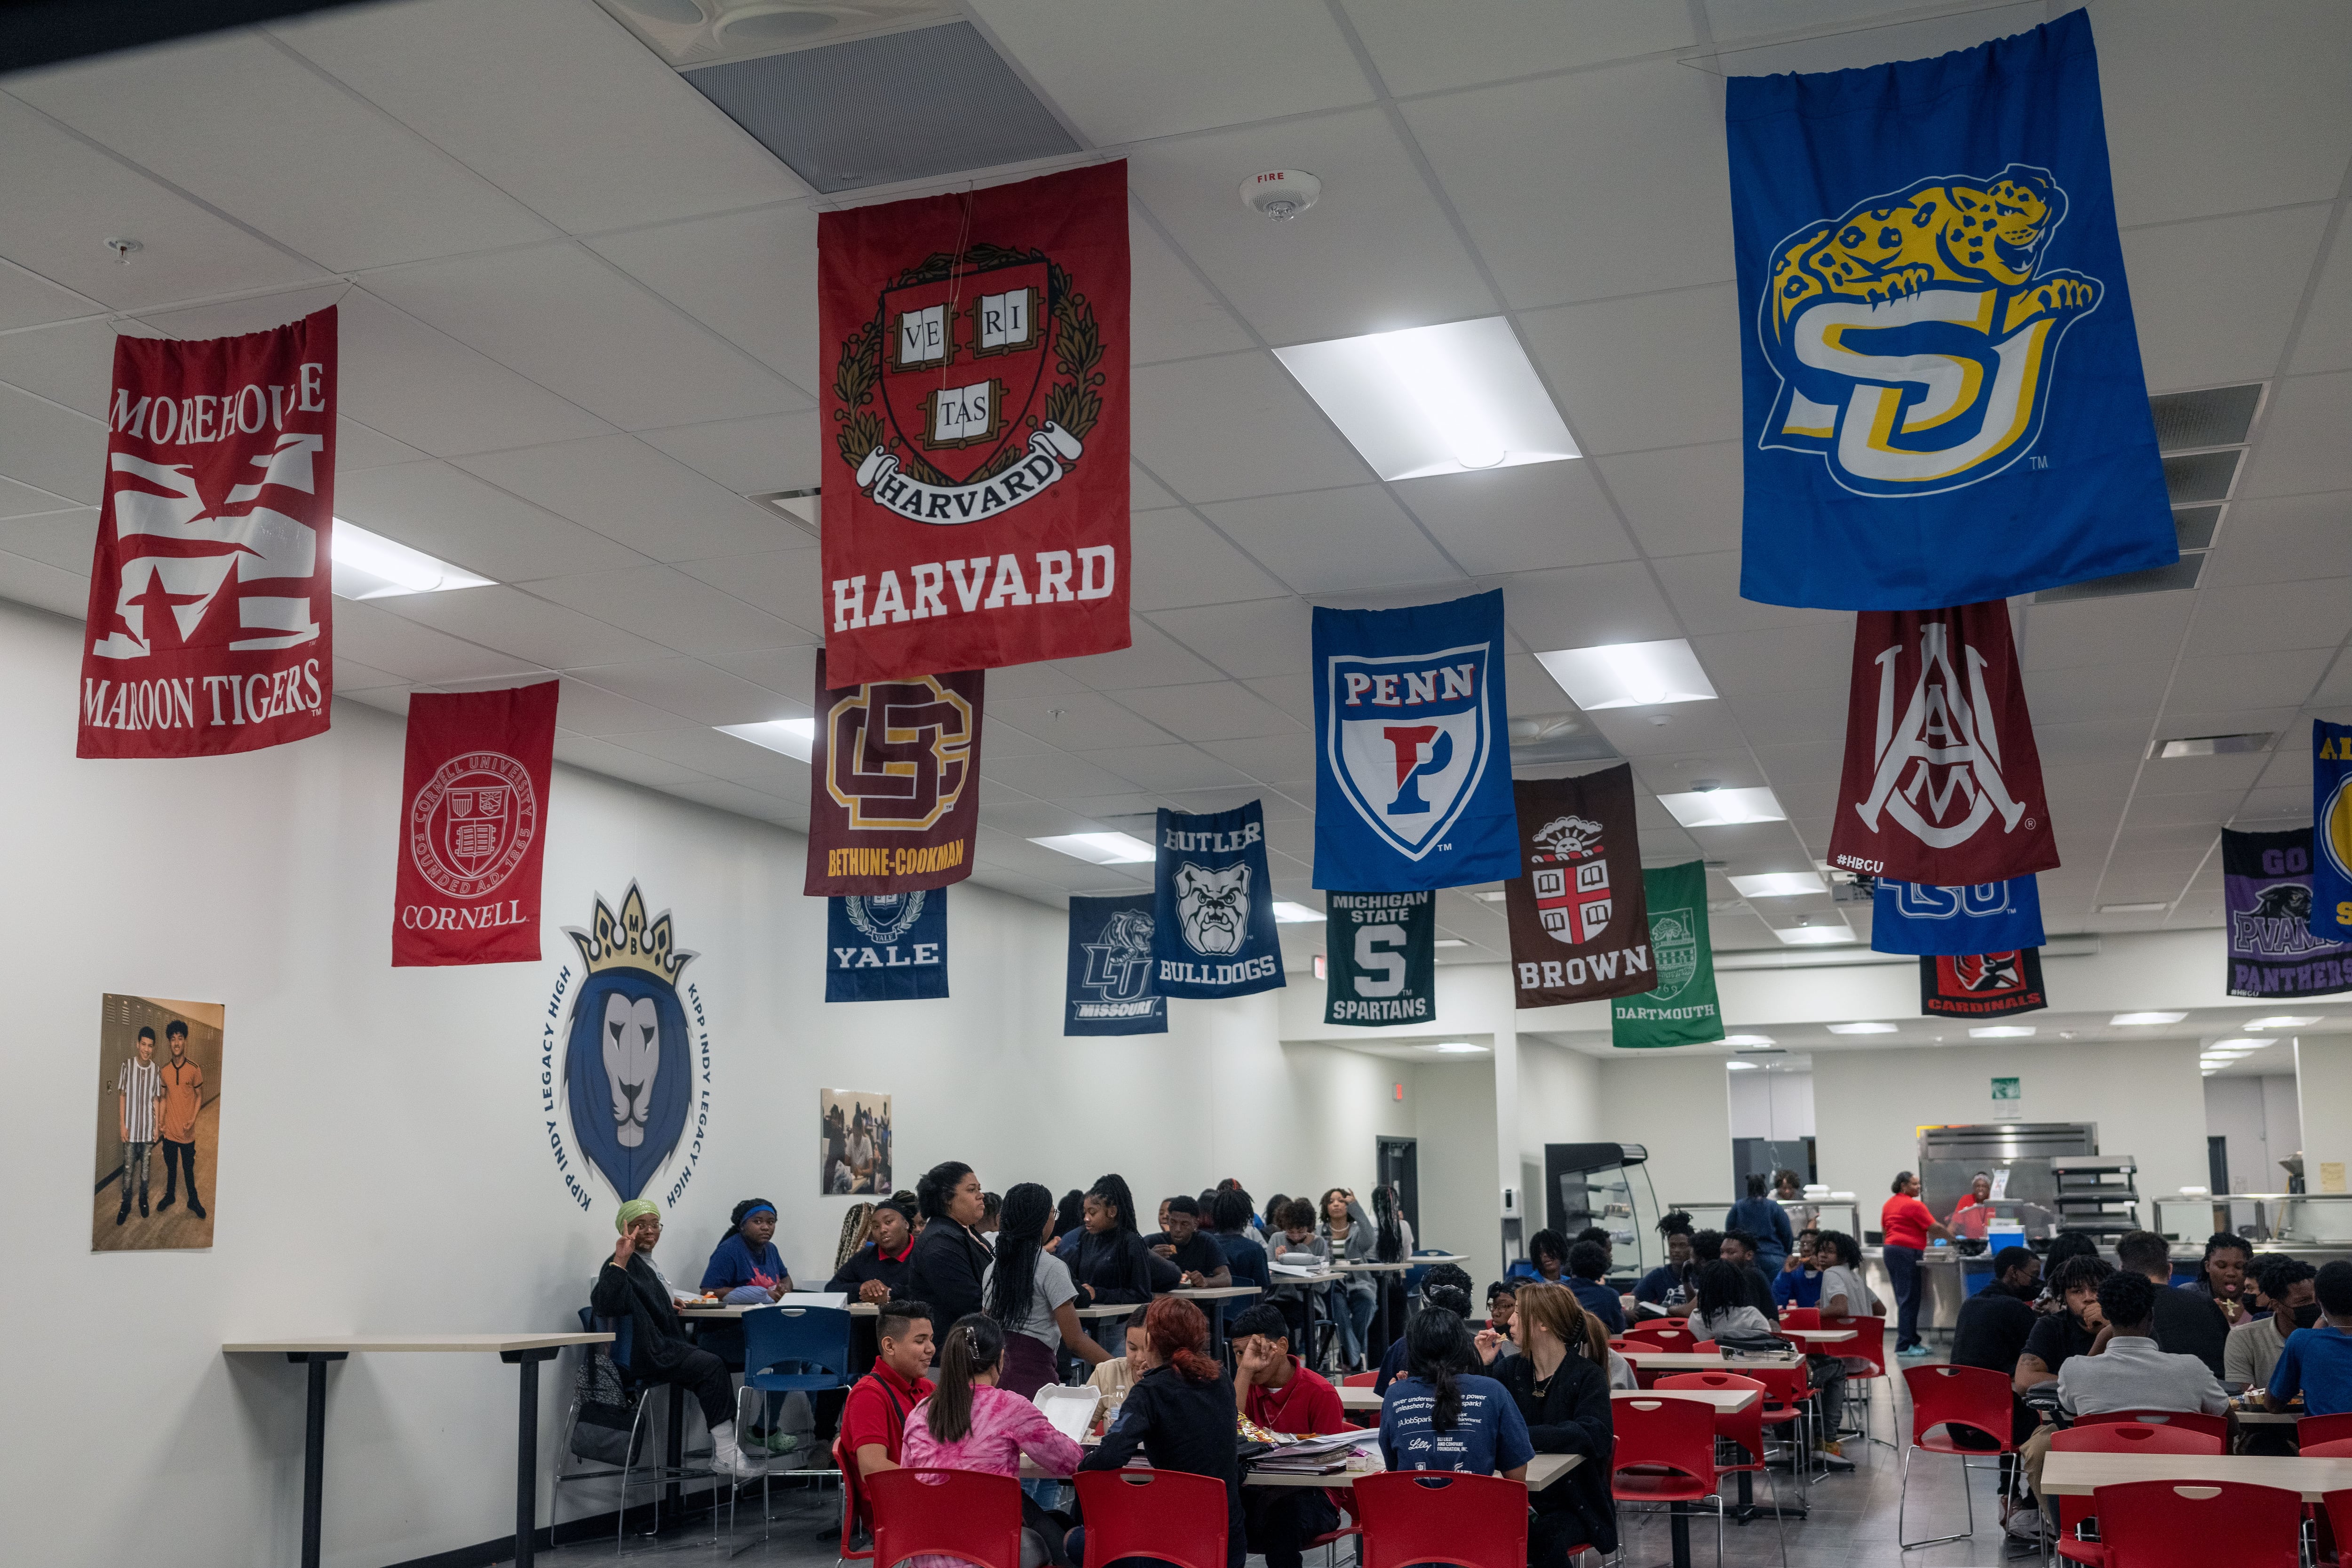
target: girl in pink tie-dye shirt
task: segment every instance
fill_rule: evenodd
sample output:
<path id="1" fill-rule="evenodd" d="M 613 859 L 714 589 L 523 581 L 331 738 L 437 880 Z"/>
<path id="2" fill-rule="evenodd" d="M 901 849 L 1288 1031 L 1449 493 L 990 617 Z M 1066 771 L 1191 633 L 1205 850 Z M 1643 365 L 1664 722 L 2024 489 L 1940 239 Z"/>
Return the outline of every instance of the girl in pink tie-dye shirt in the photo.
<path id="1" fill-rule="evenodd" d="M 913 1410 L 905 1429 L 900 1464 L 908 1468 L 948 1468 L 980 1471 L 1018 1479 L 1024 1453 L 1054 1476 L 1074 1475 L 1084 1455 L 1078 1445 L 1055 1429 L 1034 1402 L 996 1386 L 1003 1364 L 1003 1331 L 992 1320 L 972 1313 L 952 1324 L 942 1342 L 936 1391 Z M 1045 1532 L 1053 1526 L 1024 1497 L 1022 1568 L 1039 1568 L 1058 1559 Z M 970 1568 L 959 1559 L 928 1554 L 908 1559 L 907 1568 Z"/>

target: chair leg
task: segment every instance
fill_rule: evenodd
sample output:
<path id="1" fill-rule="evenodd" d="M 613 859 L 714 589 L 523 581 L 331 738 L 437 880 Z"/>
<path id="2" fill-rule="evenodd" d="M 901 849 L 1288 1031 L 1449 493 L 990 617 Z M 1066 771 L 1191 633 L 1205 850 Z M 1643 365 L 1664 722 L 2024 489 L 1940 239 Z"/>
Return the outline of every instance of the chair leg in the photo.
<path id="1" fill-rule="evenodd" d="M 1777 1479 L 1767 1467 L 1766 1473 L 1772 1500 L 1783 1568 L 1790 1568 L 1786 1548 L 1785 1520 L 1781 1517 L 1777 1490 Z"/>

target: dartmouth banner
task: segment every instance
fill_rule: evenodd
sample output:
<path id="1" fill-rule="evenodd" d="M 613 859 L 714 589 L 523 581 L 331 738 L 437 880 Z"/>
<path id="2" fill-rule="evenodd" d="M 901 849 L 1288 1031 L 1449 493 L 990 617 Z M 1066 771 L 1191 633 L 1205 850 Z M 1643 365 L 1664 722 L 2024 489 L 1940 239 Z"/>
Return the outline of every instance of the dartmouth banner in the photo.
<path id="1" fill-rule="evenodd" d="M 1656 984 L 1653 991 L 1615 999 L 1612 1004 L 1612 1045 L 1619 1048 L 1652 1048 L 1712 1043 L 1725 1037 L 1708 930 L 1704 862 L 1695 861 L 1676 866 L 1645 869 L 1643 874 Z"/>

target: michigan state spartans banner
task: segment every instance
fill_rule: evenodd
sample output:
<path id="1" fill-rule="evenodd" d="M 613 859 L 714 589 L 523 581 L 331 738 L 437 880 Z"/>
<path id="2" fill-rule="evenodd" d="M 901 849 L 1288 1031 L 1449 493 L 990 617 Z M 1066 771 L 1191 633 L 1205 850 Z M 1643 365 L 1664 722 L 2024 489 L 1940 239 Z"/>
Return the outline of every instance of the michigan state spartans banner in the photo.
<path id="1" fill-rule="evenodd" d="M 1725 1036 L 1712 962 L 1704 862 L 1692 862 L 1643 871 L 1656 986 L 1651 992 L 1618 998 L 1612 1004 L 1612 1045 L 1619 1048 L 1648 1048 L 1711 1043 Z"/>
<path id="2" fill-rule="evenodd" d="M 1370 1026 L 1435 1020 L 1433 984 L 1435 921 L 1433 891 L 1376 893 L 1328 892 L 1325 900 L 1328 945 L 1326 1024 Z"/>

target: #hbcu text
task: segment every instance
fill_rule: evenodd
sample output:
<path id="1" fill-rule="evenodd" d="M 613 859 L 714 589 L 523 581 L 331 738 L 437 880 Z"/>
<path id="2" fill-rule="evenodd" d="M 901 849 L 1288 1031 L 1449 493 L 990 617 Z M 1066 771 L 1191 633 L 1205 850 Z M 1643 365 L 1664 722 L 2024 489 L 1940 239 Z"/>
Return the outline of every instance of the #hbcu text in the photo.
<path id="1" fill-rule="evenodd" d="M 256 724 L 292 713 L 316 711 L 322 701 L 319 660 L 312 658 L 297 667 L 251 676 L 194 676 L 115 683 L 104 679 L 84 678 L 83 721 L 90 728 L 136 731 L 198 728 L 200 721 L 211 726 Z M 201 720 L 196 689 L 201 684 L 208 700 L 209 720 Z"/>
<path id="2" fill-rule="evenodd" d="M 867 578 L 863 574 L 831 580 L 835 631 L 1014 606 L 1108 598 L 1117 582 L 1116 549 L 1108 545 L 1069 550 L 1035 552 L 1036 589 L 1031 593 L 1019 555 L 983 556 L 914 564 L 907 570 L 912 595 L 895 569 L 883 571 L 869 611 L 866 600 Z M 945 595 L 951 583 L 955 608 L 951 610 Z"/>

